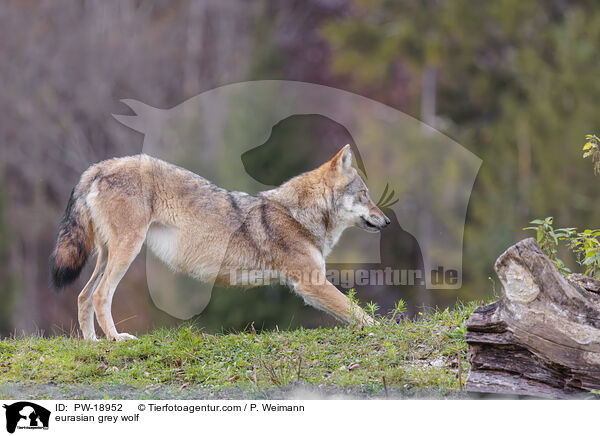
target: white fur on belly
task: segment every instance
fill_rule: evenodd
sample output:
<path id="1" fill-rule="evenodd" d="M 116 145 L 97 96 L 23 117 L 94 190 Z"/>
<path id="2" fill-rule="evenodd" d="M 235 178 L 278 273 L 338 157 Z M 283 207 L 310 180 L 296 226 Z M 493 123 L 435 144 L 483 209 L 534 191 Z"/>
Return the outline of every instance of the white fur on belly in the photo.
<path id="1" fill-rule="evenodd" d="M 153 223 L 148 230 L 146 241 L 148 248 L 161 260 L 169 266 L 174 267 L 174 262 L 177 251 L 177 231 L 171 227 L 156 223 Z"/>

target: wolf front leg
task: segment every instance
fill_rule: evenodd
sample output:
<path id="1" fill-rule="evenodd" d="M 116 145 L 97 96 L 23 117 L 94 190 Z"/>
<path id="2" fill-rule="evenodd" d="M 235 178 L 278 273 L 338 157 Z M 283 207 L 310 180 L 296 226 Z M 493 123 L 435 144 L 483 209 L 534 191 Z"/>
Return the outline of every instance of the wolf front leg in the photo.
<path id="1" fill-rule="evenodd" d="M 357 305 L 328 281 L 322 272 L 319 271 L 309 275 L 311 277 L 297 277 L 293 278 L 295 285 L 294 290 L 304 299 L 307 304 L 331 314 L 331 315 L 350 324 L 357 324 L 363 326 L 368 326 L 377 323 Z"/>

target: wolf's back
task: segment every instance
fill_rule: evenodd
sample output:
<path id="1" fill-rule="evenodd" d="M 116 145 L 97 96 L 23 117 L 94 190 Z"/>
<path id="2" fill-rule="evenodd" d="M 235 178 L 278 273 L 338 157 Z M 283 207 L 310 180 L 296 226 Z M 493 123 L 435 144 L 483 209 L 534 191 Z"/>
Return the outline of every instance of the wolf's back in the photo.
<path id="1" fill-rule="evenodd" d="M 71 283 L 76 280 L 86 262 L 93 245 L 93 234 L 83 196 L 83 189 L 79 185 L 73 189 L 64 214 L 59 225 L 54 249 L 49 259 L 50 279 L 53 287 L 57 290 Z"/>

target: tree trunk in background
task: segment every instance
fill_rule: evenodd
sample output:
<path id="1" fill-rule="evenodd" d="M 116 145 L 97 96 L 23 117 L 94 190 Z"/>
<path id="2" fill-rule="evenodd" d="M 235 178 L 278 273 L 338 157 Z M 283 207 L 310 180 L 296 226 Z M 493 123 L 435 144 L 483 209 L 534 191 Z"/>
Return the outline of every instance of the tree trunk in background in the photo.
<path id="1" fill-rule="evenodd" d="M 188 98 L 192 97 L 202 89 L 200 81 L 204 77 L 201 68 L 201 57 L 203 53 L 204 37 L 203 39 L 204 25 L 206 22 L 206 15 L 207 3 L 194 1 L 188 5 L 188 11 L 186 33 L 186 39 L 185 58 L 183 61 L 183 92 Z"/>
<path id="2" fill-rule="evenodd" d="M 436 67 L 432 65 L 428 65 L 423 69 L 422 80 L 421 109 L 421 121 L 433 128 L 435 128 L 436 120 L 436 105 L 437 83 L 437 76 L 438 72 Z"/>
<path id="3" fill-rule="evenodd" d="M 518 154 L 518 204 L 517 208 L 518 218 L 518 222 L 526 222 L 530 221 L 530 198 L 532 174 L 532 146 L 526 126 L 522 125 L 516 127 L 516 139 Z"/>
<path id="4" fill-rule="evenodd" d="M 478 392 L 539 396 L 555 398 L 565 398 L 600 389 L 600 294 L 593 291 L 600 288 L 600 283 L 589 284 L 590 279 L 582 280 L 576 275 L 570 281 L 559 272 L 534 239 L 528 238 L 511 247 L 498 258 L 494 268 L 502 284 L 501 298 L 496 302 L 476 309 L 467 323 L 467 339 L 471 369 L 467 382 L 467 391 Z"/>
<path id="5" fill-rule="evenodd" d="M 422 75 L 421 112 L 421 121 L 430 127 L 435 129 L 436 113 L 437 77 L 437 68 L 430 64 L 425 66 Z M 420 213 L 421 219 L 419 223 L 419 240 L 424 246 L 431 246 L 430 242 L 424 244 L 423 241 L 430 241 L 434 236 L 433 224 L 430 216 L 426 213 Z M 423 289 L 425 290 L 421 293 L 420 302 L 423 308 L 429 308 L 433 306 L 433 302 L 431 290 Z M 421 182 L 427 185 L 429 176 L 424 170 L 424 180 Z M 424 205 L 428 204 L 433 200 L 429 199 L 422 199 Z M 426 135 L 429 132 L 428 128 L 424 127 Z M 425 275 L 430 274 L 430 271 L 424 271 Z"/>

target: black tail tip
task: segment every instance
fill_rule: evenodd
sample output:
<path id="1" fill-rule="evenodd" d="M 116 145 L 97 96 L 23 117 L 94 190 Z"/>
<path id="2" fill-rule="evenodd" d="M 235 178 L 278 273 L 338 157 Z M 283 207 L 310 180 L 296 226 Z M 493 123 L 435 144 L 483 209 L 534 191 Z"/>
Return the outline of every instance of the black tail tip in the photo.
<path id="1" fill-rule="evenodd" d="M 50 284 L 52 288 L 56 293 L 66 286 L 74 282 L 78 277 L 81 271 L 81 268 L 60 267 L 56 265 L 55 261 L 54 256 L 51 256 L 49 264 L 49 272 Z"/>

